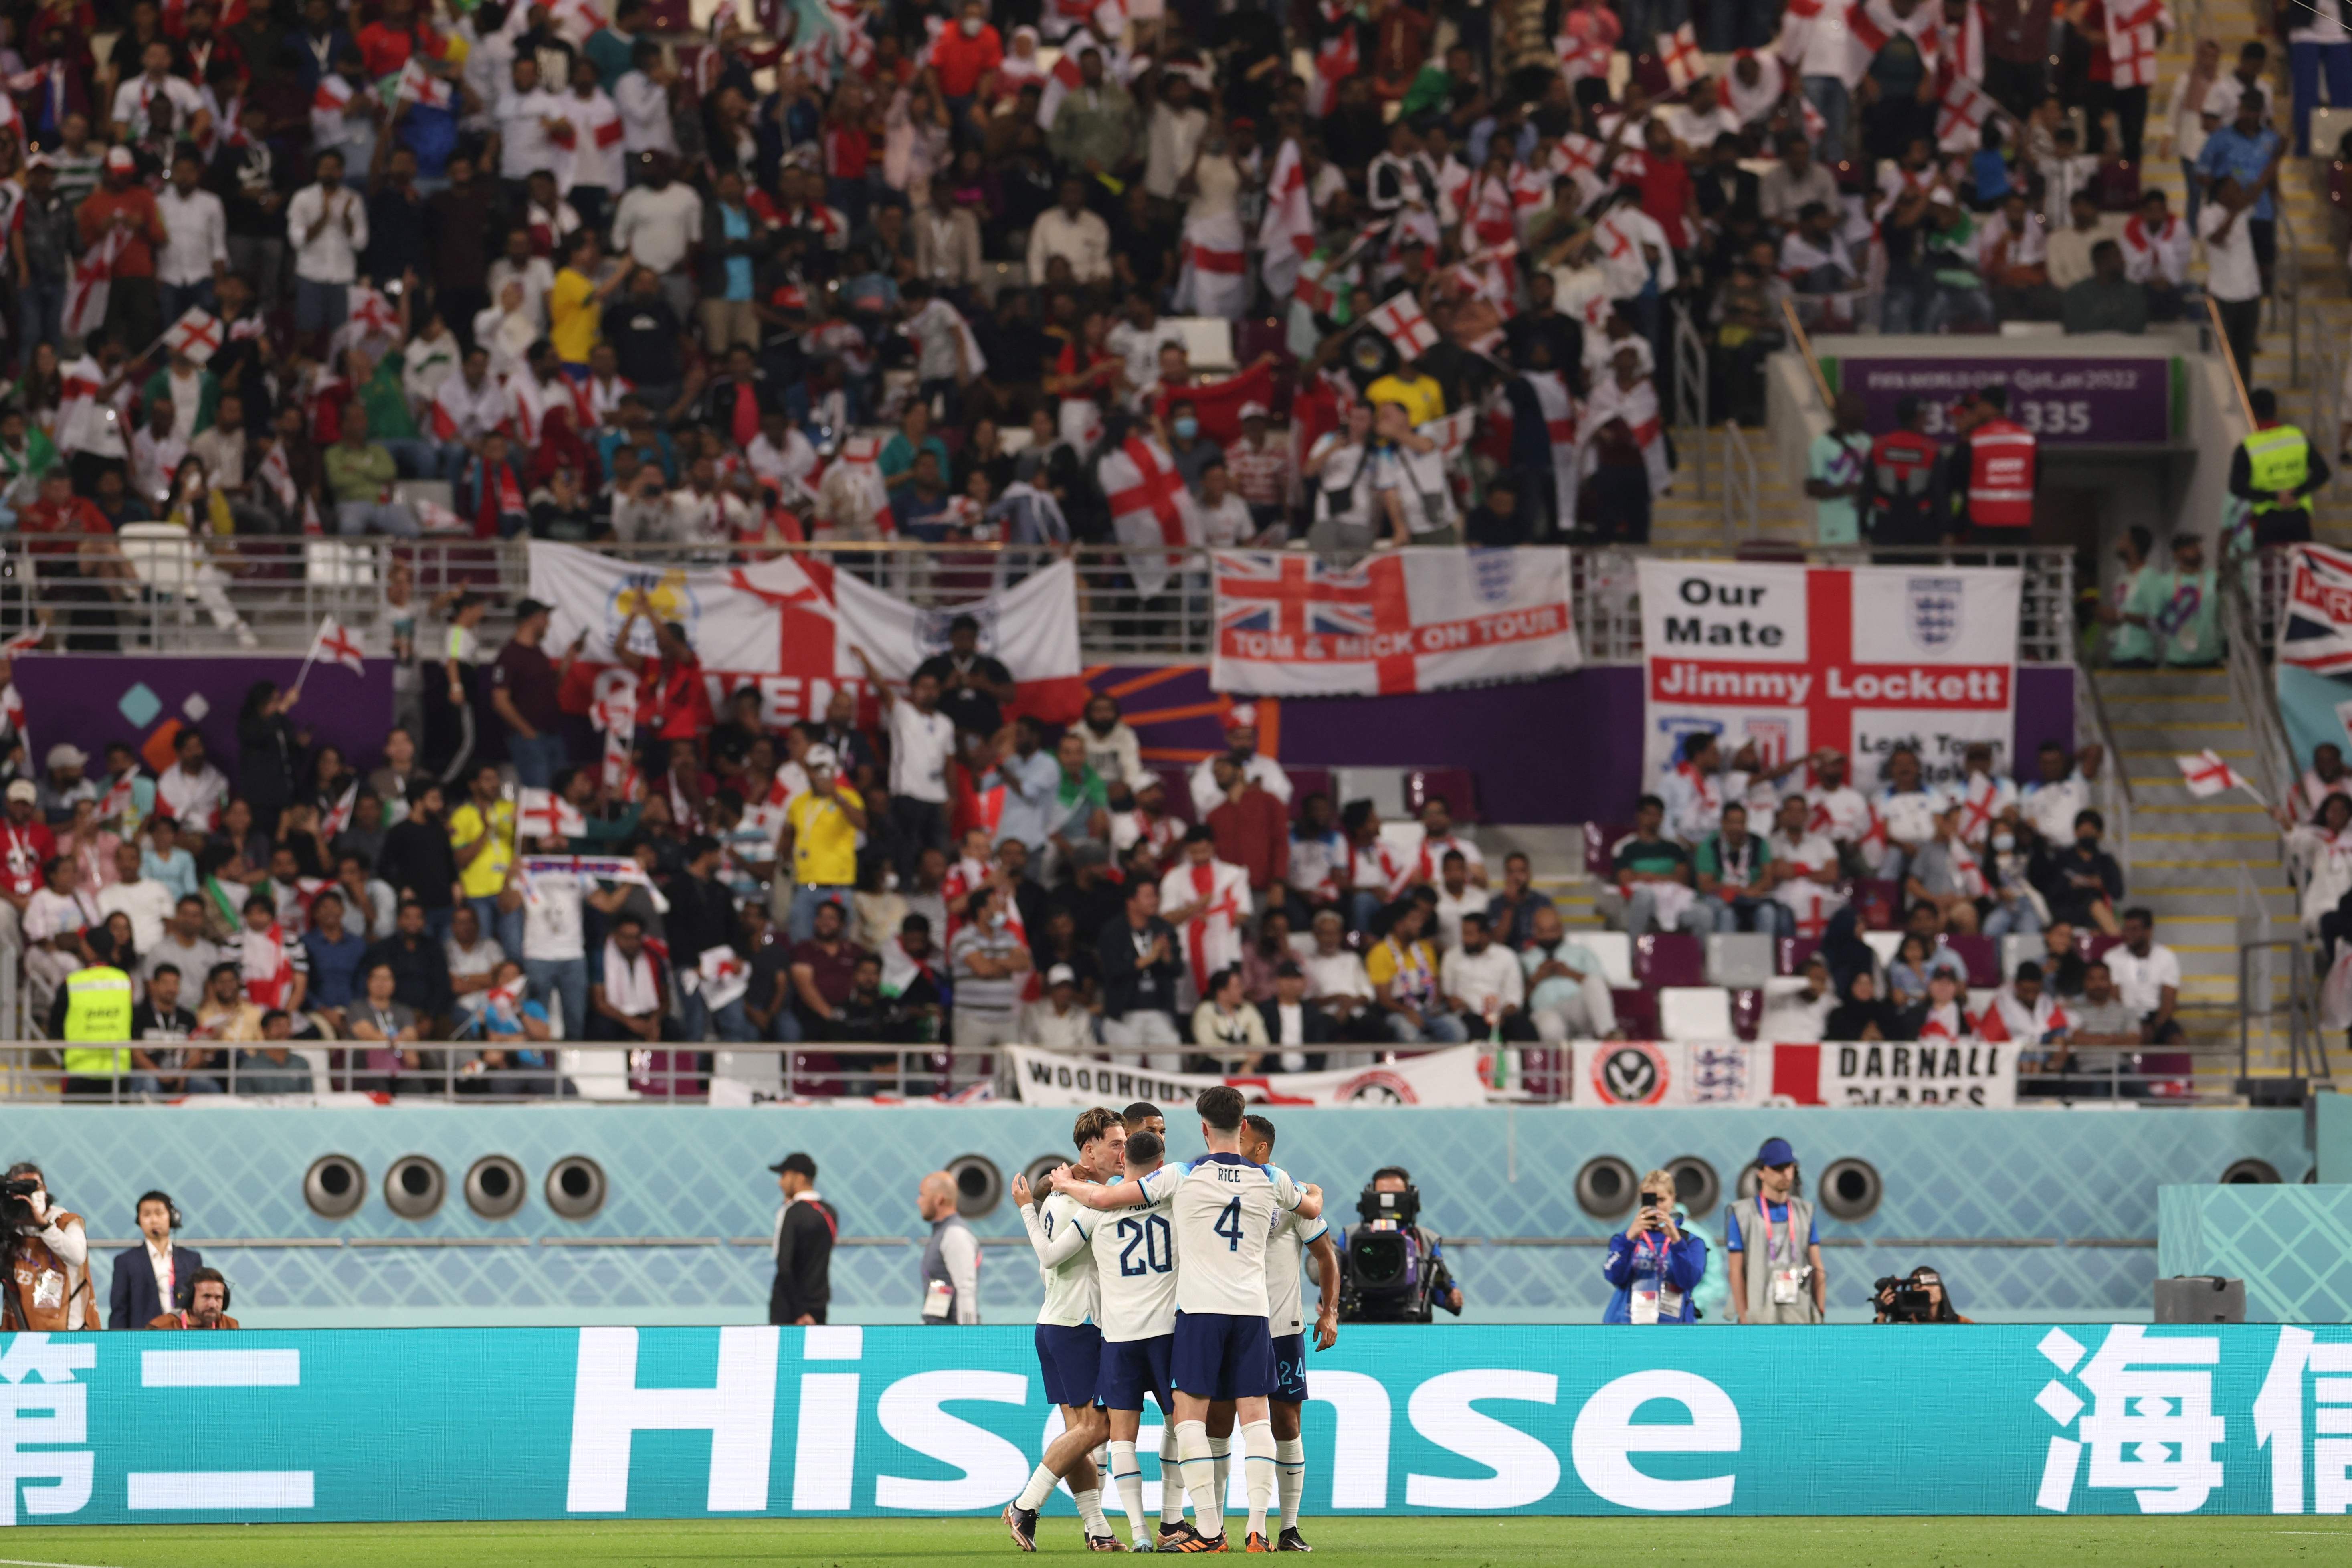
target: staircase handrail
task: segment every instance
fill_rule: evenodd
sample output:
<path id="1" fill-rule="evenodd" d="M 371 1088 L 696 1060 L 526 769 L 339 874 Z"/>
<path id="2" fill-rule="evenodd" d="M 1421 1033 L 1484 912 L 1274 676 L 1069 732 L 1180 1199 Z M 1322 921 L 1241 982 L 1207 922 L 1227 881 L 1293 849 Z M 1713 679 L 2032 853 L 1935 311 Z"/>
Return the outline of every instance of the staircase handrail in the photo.
<path id="1" fill-rule="evenodd" d="M 2234 708 L 2244 716 L 2252 742 L 2252 779 L 2263 800 L 2282 802 L 2300 779 L 2269 674 L 2260 623 L 2245 588 L 2239 561 L 2226 559 L 2216 575 L 2220 629 L 2224 647 L 2224 664 Z"/>
<path id="2" fill-rule="evenodd" d="M 1722 517 L 1725 542 L 1734 547 L 1756 537 L 1760 526 L 1760 479 L 1753 447 L 1736 419 L 1727 419 L 1722 427 L 1723 447 Z"/>
<path id="3" fill-rule="evenodd" d="M 1688 432 L 1689 451 L 1679 455 L 1694 475 L 1697 497 L 1704 499 L 1707 493 L 1708 395 L 1709 364 L 1705 344 L 1685 304 L 1678 300 L 1672 304 L 1672 345 L 1676 427 Z"/>
<path id="4" fill-rule="evenodd" d="M 2103 751 L 2101 773 L 2091 782 L 2091 794 L 2106 825 L 2108 843 L 2119 867 L 2128 875 L 2132 865 L 2132 817 L 2135 800 L 2125 762 L 2092 669 L 2079 659 L 2074 665 L 2076 742 L 2095 742 Z"/>

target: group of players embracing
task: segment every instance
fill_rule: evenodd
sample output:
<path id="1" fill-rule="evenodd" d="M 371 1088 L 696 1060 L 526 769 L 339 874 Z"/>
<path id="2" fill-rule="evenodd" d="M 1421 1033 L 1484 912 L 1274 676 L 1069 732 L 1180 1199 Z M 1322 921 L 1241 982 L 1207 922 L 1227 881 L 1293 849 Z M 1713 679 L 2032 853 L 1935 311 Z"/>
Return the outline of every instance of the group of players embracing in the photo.
<path id="1" fill-rule="evenodd" d="M 1297 1527 L 1305 1474 L 1301 1411 L 1306 1398 L 1301 1247 L 1314 1251 L 1321 1293 L 1314 1331 L 1318 1350 L 1336 1342 L 1340 1267 L 1318 1185 L 1298 1184 L 1272 1162 L 1276 1130 L 1229 1086 L 1204 1089 L 1195 1100 L 1205 1152 L 1188 1162 L 1169 1159 L 1165 1119 L 1149 1103 L 1083 1111 L 1074 1125 L 1076 1162 L 1051 1172 L 1042 1201 L 1023 1177 L 1013 1187 L 1045 1283 L 1034 1339 L 1045 1390 L 1066 1425 L 1003 1518 L 1019 1548 L 1034 1552 L 1038 1513 L 1058 1482 L 1069 1483 L 1090 1551 L 1123 1550 L 1103 1511 L 1099 1465 L 1107 1462 L 1129 1521 L 1133 1552 L 1228 1552 L 1223 1520 L 1231 1436 L 1238 1424 L 1248 1508 L 1245 1551 L 1311 1551 Z M 1160 1455 L 1164 1480 L 1157 1538 L 1146 1532 L 1137 1441 L 1147 1392 L 1163 1414 Z M 1279 1494 L 1279 1537 L 1266 1528 Z"/>

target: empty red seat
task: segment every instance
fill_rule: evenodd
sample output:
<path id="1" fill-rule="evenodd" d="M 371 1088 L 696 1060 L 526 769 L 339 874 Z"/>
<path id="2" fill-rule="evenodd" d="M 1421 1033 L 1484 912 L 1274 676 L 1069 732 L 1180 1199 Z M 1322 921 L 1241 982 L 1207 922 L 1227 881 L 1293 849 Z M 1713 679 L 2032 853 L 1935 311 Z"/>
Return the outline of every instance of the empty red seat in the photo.
<path id="1" fill-rule="evenodd" d="M 1587 874 L 1604 880 L 1610 879 L 1613 869 L 1611 858 L 1611 847 L 1633 831 L 1631 824 L 1611 825 L 1588 822 L 1583 825 L 1585 869 Z"/>
<path id="2" fill-rule="evenodd" d="M 1302 818 L 1305 801 L 1310 795 L 1318 794 L 1330 796 L 1333 787 L 1333 776 L 1330 768 L 1317 766 L 1295 766 L 1286 763 L 1285 767 L 1294 787 L 1289 814 L 1294 821 Z M 1334 821 L 1337 816 L 1335 801 Z"/>
<path id="3" fill-rule="evenodd" d="M 1681 932 L 1643 934 L 1634 938 L 1633 965 L 1635 979 L 1645 988 L 1698 986 L 1705 984 L 1704 948 L 1698 938 Z"/>
<path id="4" fill-rule="evenodd" d="M 1612 987 L 1612 993 L 1619 1028 L 1627 1038 L 1638 1040 L 1656 1039 L 1659 1033 L 1658 1007 L 1654 993 L 1649 990 Z"/>
<path id="5" fill-rule="evenodd" d="M 1429 798 L 1444 798 L 1455 823 L 1468 823 L 1477 821 L 1474 774 L 1466 768 L 1441 767 L 1407 770 L 1403 776 L 1403 797 L 1407 809 L 1417 816 Z"/>
<path id="6" fill-rule="evenodd" d="M 1884 930 L 1898 929 L 1901 922 L 1901 890 L 1898 882 L 1884 879 L 1856 880 L 1853 886 L 1853 903 L 1861 924 L 1866 929 Z"/>
<path id="7" fill-rule="evenodd" d="M 1758 1037 L 1763 1005 L 1763 994 L 1759 989 L 1743 988 L 1732 992 L 1732 1014 L 1734 1032 L 1741 1041 L 1754 1041 Z"/>
<path id="8" fill-rule="evenodd" d="M 1806 961 L 1819 949 L 1821 939 L 1817 937 L 1782 938 L 1778 943 L 1778 973 L 1784 975 L 1801 974 Z"/>
<path id="9" fill-rule="evenodd" d="M 2087 931 L 2077 931 L 2077 948 L 2087 962 L 2100 960 L 2112 949 L 2123 944 L 2121 936 Z"/>
<path id="10" fill-rule="evenodd" d="M 1948 933 L 1942 939 L 1942 944 L 1957 954 L 1967 966 L 1970 984 L 1983 986 L 1998 984 L 2000 980 L 1999 958 L 1993 939 L 1985 936 Z"/>

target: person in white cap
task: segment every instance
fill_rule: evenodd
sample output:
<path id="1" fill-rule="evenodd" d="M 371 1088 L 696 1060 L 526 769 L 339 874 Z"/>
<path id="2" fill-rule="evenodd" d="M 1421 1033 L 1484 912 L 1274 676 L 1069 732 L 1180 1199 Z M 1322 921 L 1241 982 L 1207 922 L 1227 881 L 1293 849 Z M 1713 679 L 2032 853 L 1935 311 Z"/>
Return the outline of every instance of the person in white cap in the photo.
<path id="1" fill-rule="evenodd" d="M 1076 972 L 1070 964 L 1055 964 L 1045 973 L 1044 995 L 1023 1005 L 1020 1020 L 1020 1039 L 1038 1048 L 1077 1056 L 1096 1049 L 1093 1016 L 1078 1002 Z"/>
<path id="2" fill-rule="evenodd" d="M 41 812 L 53 826 L 70 817 L 77 803 L 85 799 L 94 802 L 99 798 L 97 789 L 85 775 L 89 755 L 70 742 L 53 743 L 46 754 L 44 773 L 38 784 L 38 805 Z"/>
<path id="3" fill-rule="evenodd" d="M 1291 468 L 1288 437 L 1277 440 L 1270 437 L 1268 411 L 1264 405 L 1254 401 L 1243 404 L 1238 412 L 1242 433 L 1240 439 L 1227 448 L 1226 462 L 1233 488 L 1250 510 L 1262 547 L 1286 542 Z"/>
<path id="4" fill-rule="evenodd" d="M 1244 775 L 1270 792 L 1287 807 L 1293 796 L 1293 784 L 1279 763 L 1257 752 L 1258 709 L 1255 703 L 1235 704 L 1223 717 L 1228 755 L 1243 769 Z M 1198 763 L 1187 776 L 1188 789 L 1198 820 L 1203 820 L 1225 797 L 1213 777 L 1213 755 Z"/>
<path id="5" fill-rule="evenodd" d="M 857 791 L 840 781 L 838 757 L 830 745 L 812 745 L 801 760 L 811 786 L 788 800 L 779 837 L 778 858 L 790 855 L 795 887 L 786 922 L 793 941 L 805 942 L 812 938 L 816 911 L 823 903 L 835 902 L 846 916 L 856 879 L 856 852 L 859 837 L 868 826 L 864 800 Z"/>

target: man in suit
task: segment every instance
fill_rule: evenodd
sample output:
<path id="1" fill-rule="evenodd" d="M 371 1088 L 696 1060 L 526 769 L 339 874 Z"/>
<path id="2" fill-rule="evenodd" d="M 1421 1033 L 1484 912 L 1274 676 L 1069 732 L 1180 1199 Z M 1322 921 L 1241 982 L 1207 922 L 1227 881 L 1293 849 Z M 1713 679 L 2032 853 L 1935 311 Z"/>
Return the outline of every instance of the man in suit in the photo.
<path id="1" fill-rule="evenodd" d="M 116 1330 L 144 1328 L 159 1316 L 186 1309 L 191 1304 L 193 1279 L 204 1264 L 199 1251 L 173 1245 L 182 1216 L 168 1194 L 152 1190 L 140 1197 L 136 1206 L 137 1223 L 144 1242 L 117 1254 L 110 1289 L 110 1329 Z"/>
<path id="2" fill-rule="evenodd" d="M 1265 1021 L 1270 1049 L 1263 1065 L 1270 1071 L 1307 1071 L 1322 1069 L 1325 1060 L 1323 1054 L 1307 1048 L 1326 1046 L 1331 1038 L 1329 1016 L 1319 1007 L 1306 1005 L 1307 983 L 1303 968 L 1293 959 L 1285 959 L 1276 969 L 1275 996 L 1256 1005 Z"/>

